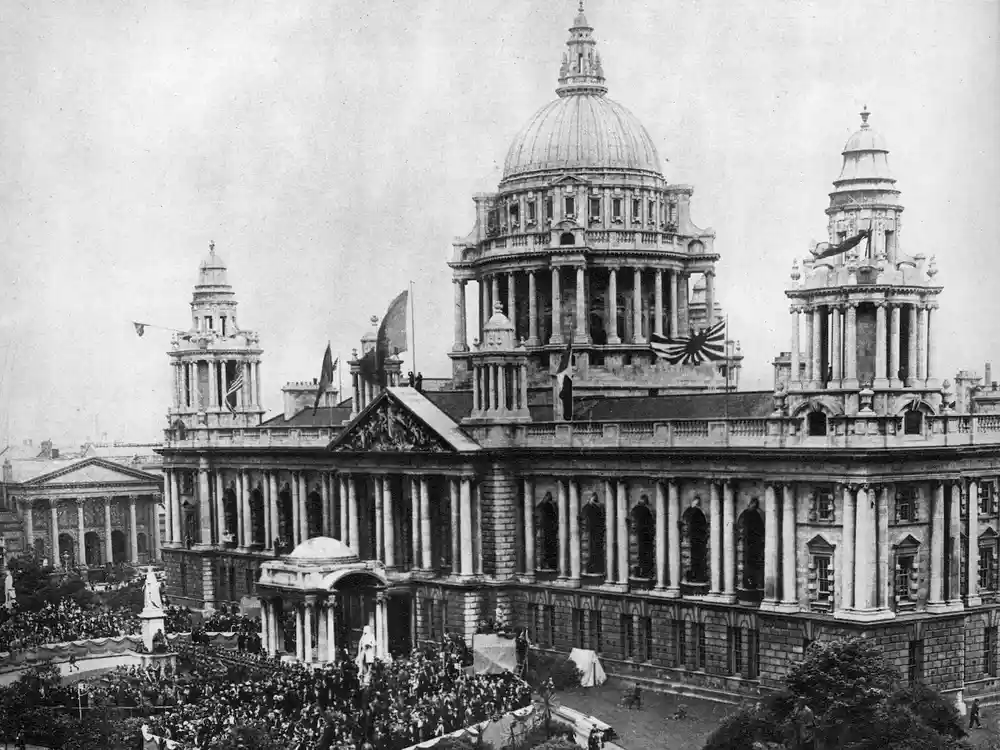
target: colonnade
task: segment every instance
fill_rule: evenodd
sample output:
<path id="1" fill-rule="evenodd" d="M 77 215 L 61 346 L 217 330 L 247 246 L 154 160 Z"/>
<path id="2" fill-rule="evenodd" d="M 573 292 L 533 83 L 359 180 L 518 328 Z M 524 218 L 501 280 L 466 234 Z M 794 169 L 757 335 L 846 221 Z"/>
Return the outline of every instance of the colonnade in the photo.
<path id="1" fill-rule="evenodd" d="M 564 273 L 569 271 L 575 279 L 574 340 L 580 343 L 591 343 L 589 304 L 592 286 L 591 276 L 594 269 L 608 273 L 608 285 L 602 291 L 616 304 L 605 304 L 603 319 L 609 345 L 622 344 L 618 329 L 619 273 L 627 275 L 631 287 L 632 305 L 631 340 L 625 343 L 642 344 L 648 340 L 643 331 L 643 319 L 648 316 L 652 332 L 661 335 L 682 335 L 689 332 L 689 272 L 682 269 L 638 266 L 607 267 L 579 264 L 520 269 L 482 275 L 479 280 L 480 335 L 498 301 L 515 327 L 515 338 L 525 338 L 528 346 L 564 343 L 568 331 L 563 331 Z M 455 278 L 454 306 L 455 336 L 453 351 L 469 351 L 465 279 Z M 715 292 L 714 271 L 710 269 L 705 274 L 708 326 L 714 321 Z M 551 333 L 546 341 L 540 334 L 539 302 L 551 301 Z M 519 330 L 517 304 L 528 304 L 528 331 Z M 516 295 L 519 279 L 527 276 L 527 295 Z M 500 278 L 505 279 L 506 295 L 501 295 Z M 650 305 L 649 292 L 650 273 L 653 281 L 652 300 Z"/>
<path id="2" fill-rule="evenodd" d="M 337 612 L 339 605 L 338 594 L 324 592 L 306 595 L 293 601 L 296 632 L 296 660 L 306 664 L 333 662 L 337 660 L 337 649 L 345 644 L 337 644 Z M 268 655 L 272 657 L 283 650 L 283 629 L 281 625 L 284 603 L 281 599 L 263 596 L 261 600 L 261 634 L 262 646 Z M 388 652 L 388 630 L 387 597 L 385 591 L 377 591 L 376 596 L 376 605 L 373 628 L 376 642 L 376 658 L 383 658 Z M 315 633 L 316 646 L 312 645 Z"/>
<path id="3" fill-rule="evenodd" d="M 857 353 L 858 307 L 867 301 L 849 301 L 812 307 L 792 305 L 791 382 L 802 387 L 819 388 L 829 380 L 829 387 L 855 388 L 859 386 Z M 933 363 L 936 357 L 936 340 L 932 333 L 931 318 L 938 305 L 934 303 L 877 300 L 869 302 L 875 309 L 875 388 L 921 387 L 934 378 Z M 905 318 L 908 334 L 905 342 L 901 340 L 902 322 Z M 805 372 L 801 376 L 803 352 L 805 356 Z M 824 360 L 828 366 L 827 373 L 822 372 Z M 804 321 L 804 348 L 801 334 Z M 900 351 L 905 352 L 905 363 Z"/>
<path id="4" fill-rule="evenodd" d="M 244 376 L 242 387 L 235 392 L 236 398 L 235 408 L 258 406 L 261 402 L 260 359 L 242 360 L 220 360 L 206 357 L 185 359 L 176 359 L 171 363 L 174 367 L 175 399 L 176 409 L 180 411 L 215 410 L 224 410 L 228 408 L 226 404 L 226 392 L 229 387 L 226 376 L 227 363 L 234 368 L 234 374 L 242 364 Z M 203 370 L 207 370 L 208 393 L 202 391 L 199 373 Z"/>
<path id="5" fill-rule="evenodd" d="M 85 505 L 88 500 L 99 500 L 103 508 L 103 554 L 105 562 L 114 562 L 112 538 L 112 508 L 119 500 L 109 494 L 92 497 L 63 497 L 22 499 L 22 517 L 29 550 L 33 550 L 35 539 L 34 504 L 39 500 L 47 503 L 50 515 L 49 526 L 50 543 L 53 554 L 53 564 L 58 566 L 61 562 L 59 555 L 59 506 L 67 501 L 75 506 L 77 543 L 75 564 L 81 567 L 87 567 L 85 538 L 88 530 L 93 527 L 85 521 Z M 147 531 L 147 549 L 151 559 L 159 559 L 161 544 L 158 519 L 156 509 L 159 495 L 155 495 L 139 509 L 139 495 L 130 495 L 126 498 L 128 513 L 127 531 L 128 535 L 128 562 L 136 565 L 139 561 L 138 538 L 138 521 L 141 512 Z M 63 530 L 71 531 L 72 527 Z"/>

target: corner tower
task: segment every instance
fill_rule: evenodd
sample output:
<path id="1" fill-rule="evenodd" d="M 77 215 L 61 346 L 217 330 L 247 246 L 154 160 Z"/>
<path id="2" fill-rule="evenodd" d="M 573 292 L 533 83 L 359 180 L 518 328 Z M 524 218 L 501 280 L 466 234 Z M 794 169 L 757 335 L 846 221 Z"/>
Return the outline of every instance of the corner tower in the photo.
<path id="1" fill-rule="evenodd" d="M 211 242 L 208 257 L 201 262 L 191 304 L 192 326 L 188 332 L 176 334 L 172 340 L 172 351 L 168 352 L 174 372 L 174 399 L 168 416 L 170 427 L 247 427 L 259 425 L 263 414 L 260 399 L 260 350 L 257 332 L 241 329 L 237 322 L 237 300 L 229 283 L 226 265 Z"/>
<path id="2" fill-rule="evenodd" d="M 651 389 L 690 391 L 725 387 L 725 362 L 698 366 L 670 366 L 656 359 L 648 345 L 652 333 L 679 338 L 712 323 L 716 317 L 714 231 L 694 226 L 690 217 L 691 186 L 669 184 L 664 177 L 657 148 L 649 133 L 630 111 L 608 97 L 603 63 L 582 3 L 571 25 L 557 80 L 556 99 L 539 109 L 510 144 L 497 192 L 475 195 L 476 219 L 472 233 L 453 242 L 452 270 L 455 289 L 455 339 L 452 353 L 454 385 L 471 388 L 470 332 L 466 317 L 468 286 L 474 284 L 479 319 L 472 324 L 472 351 L 476 349 L 497 306 L 513 326 L 514 338 L 526 348 L 530 386 L 550 387 L 550 375 L 571 335 L 575 358 L 574 390 L 588 395 L 645 394 Z M 696 279 L 703 291 L 703 302 L 692 305 Z"/>
<path id="3" fill-rule="evenodd" d="M 900 239 L 902 205 L 889 167 L 886 140 L 869 125 L 870 114 L 865 108 L 860 129 L 849 138 L 843 152 L 843 166 L 830 195 L 828 241 L 815 247 L 801 265 L 795 260 L 787 296 L 791 299 L 792 327 L 791 367 L 788 376 L 789 407 L 792 411 L 817 410 L 828 416 L 874 411 L 880 414 L 935 413 L 942 405 L 940 384 L 934 372 L 934 313 L 941 288 L 936 282 L 936 261 L 920 252 L 908 255 Z"/>

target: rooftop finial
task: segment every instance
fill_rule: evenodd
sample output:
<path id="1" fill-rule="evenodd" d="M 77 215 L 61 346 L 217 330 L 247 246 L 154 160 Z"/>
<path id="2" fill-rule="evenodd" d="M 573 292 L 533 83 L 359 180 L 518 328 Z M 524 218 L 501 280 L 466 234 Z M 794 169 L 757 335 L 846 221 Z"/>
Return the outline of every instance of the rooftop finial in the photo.
<path id="1" fill-rule="evenodd" d="M 214 255 L 215 245 L 214 240 L 210 242 L 209 247 L 211 256 L 212 255 Z"/>
<path id="2" fill-rule="evenodd" d="M 584 13 L 584 0 L 580 0 L 579 2 L 578 9 L 580 13 Z"/>
<path id="3" fill-rule="evenodd" d="M 568 49 L 561 67 L 556 92 L 561 97 L 573 94 L 586 94 L 602 96 L 607 92 L 601 62 L 596 50 L 596 43 L 592 35 L 593 30 L 584 13 L 584 0 L 579 0 L 577 14 L 570 29 L 570 37 L 567 43 Z"/>
<path id="4" fill-rule="evenodd" d="M 867 105 L 864 105 L 863 110 L 860 114 L 862 121 L 861 129 L 869 129 L 868 120 L 870 113 L 867 108 Z"/>

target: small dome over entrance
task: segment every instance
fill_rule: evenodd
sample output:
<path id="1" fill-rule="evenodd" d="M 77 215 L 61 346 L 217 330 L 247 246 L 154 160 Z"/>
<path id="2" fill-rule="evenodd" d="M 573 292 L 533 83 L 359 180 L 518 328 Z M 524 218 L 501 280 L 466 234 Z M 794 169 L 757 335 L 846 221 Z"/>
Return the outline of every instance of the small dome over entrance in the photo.
<path id="1" fill-rule="evenodd" d="M 360 558 L 349 546 L 338 540 L 330 537 L 321 536 L 311 538 L 299 544 L 288 556 L 292 559 L 314 561 L 356 561 Z"/>

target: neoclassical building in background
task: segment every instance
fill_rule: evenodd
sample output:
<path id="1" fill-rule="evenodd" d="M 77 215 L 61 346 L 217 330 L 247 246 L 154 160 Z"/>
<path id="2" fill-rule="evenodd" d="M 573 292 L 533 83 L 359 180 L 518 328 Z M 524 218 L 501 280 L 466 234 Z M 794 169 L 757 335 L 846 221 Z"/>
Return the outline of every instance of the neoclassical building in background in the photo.
<path id="1" fill-rule="evenodd" d="M 790 299 L 789 350 L 774 358 L 774 389 L 753 393 L 735 389 L 742 354 L 732 345 L 725 360 L 699 366 L 663 365 L 648 347 L 650 332 L 683 337 L 716 321 L 714 234 L 690 222 L 691 188 L 666 182 L 650 135 L 627 109 L 610 100 L 591 28 L 582 10 L 573 22 L 554 101 L 537 112 L 510 146 L 498 192 L 475 196 L 475 229 L 454 244 L 455 326 L 451 380 L 379 390 L 362 381 L 358 356 L 351 362 L 355 400 L 297 409 L 260 423 L 258 368 L 239 402 L 220 406 L 219 395 L 232 387 L 230 362 L 260 362 L 256 336 L 218 326 L 218 310 L 236 311 L 223 263 L 212 251 L 196 286 L 193 329 L 171 354 L 181 371 L 163 451 L 168 515 L 163 551 L 171 599 L 204 608 L 259 595 L 266 648 L 310 661 L 333 658 L 331 643 L 354 645 L 364 624 L 378 624 L 380 649 L 401 650 L 449 632 L 472 636 L 480 619 L 497 618 L 529 627 L 532 641 L 559 652 L 578 647 L 598 650 L 608 671 L 652 685 L 683 685 L 696 694 L 733 698 L 776 687 L 810 642 L 857 634 L 877 641 L 910 680 L 921 678 L 958 698 L 998 696 L 997 466 L 1000 455 L 1000 393 L 990 381 L 963 370 L 951 385 L 935 372 L 936 310 L 940 286 L 935 260 L 901 240 L 901 198 L 888 165 L 888 149 L 863 112 L 859 130 L 848 140 L 827 211 L 831 245 L 870 230 L 870 237 L 844 253 L 795 261 L 785 294 Z M 574 336 L 573 413 L 563 413 L 553 392 L 553 371 L 570 335 Z M 466 301 L 472 289 L 479 315 L 470 341 Z M 375 343 L 366 335 L 359 356 Z"/>

